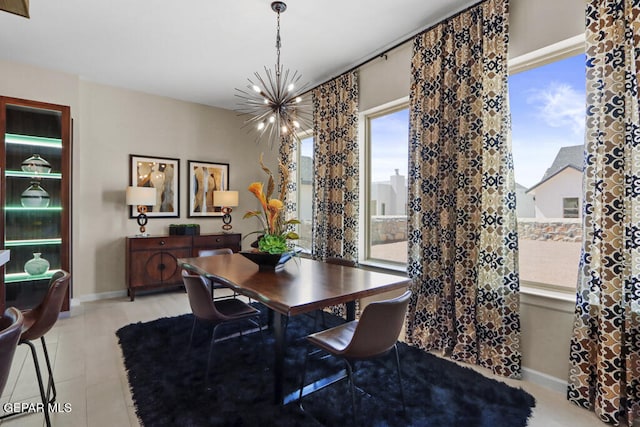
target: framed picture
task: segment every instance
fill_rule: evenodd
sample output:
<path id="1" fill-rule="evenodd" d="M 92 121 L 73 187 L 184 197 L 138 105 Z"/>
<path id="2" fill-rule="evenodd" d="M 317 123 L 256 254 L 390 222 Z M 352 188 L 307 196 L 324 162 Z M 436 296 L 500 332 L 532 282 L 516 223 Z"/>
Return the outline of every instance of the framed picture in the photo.
<path id="1" fill-rule="evenodd" d="M 156 188 L 156 204 L 152 206 L 148 206 L 147 216 L 151 218 L 156 217 L 179 217 L 179 159 L 159 157 L 135 155 L 130 155 L 130 186 L 151 187 Z M 137 210 L 135 206 L 131 206 L 130 213 L 130 218 L 137 218 Z"/>
<path id="2" fill-rule="evenodd" d="M 229 189 L 229 164 L 221 163 L 214 163 L 188 160 L 188 217 L 222 217 L 223 213 L 220 206 L 216 206 L 213 194 L 214 191 L 224 191 Z"/>

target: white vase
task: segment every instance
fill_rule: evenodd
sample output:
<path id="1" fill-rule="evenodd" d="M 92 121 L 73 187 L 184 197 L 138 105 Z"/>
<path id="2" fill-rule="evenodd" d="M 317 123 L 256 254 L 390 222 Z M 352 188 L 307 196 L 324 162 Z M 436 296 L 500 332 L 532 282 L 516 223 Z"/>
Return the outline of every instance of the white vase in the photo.
<path id="1" fill-rule="evenodd" d="M 27 159 L 23 161 L 21 167 L 23 171 L 32 173 L 37 174 L 49 174 L 52 168 L 48 161 L 39 156 L 39 154 L 34 154 Z"/>
<path id="2" fill-rule="evenodd" d="M 49 206 L 50 197 L 47 191 L 43 189 L 37 181 L 32 181 L 30 186 L 21 194 L 21 203 L 23 207 L 40 208 Z"/>
<path id="3" fill-rule="evenodd" d="M 41 253 L 33 253 L 33 258 L 27 261 L 24 266 L 24 270 L 27 274 L 32 275 L 41 275 L 47 272 L 49 268 L 50 264 L 47 260 L 41 257 Z"/>

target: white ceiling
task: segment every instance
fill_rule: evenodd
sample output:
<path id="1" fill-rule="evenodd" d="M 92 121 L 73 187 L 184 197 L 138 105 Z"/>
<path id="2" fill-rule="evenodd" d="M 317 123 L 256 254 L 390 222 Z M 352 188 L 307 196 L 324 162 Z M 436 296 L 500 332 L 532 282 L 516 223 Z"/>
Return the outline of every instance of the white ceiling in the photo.
<path id="1" fill-rule="evenodd" d="M 230 109 L 237 106 L 234 88 L 244 88 L 255 71 L 263 71 L 264 66 L 274 67 L 275 60 L 276 14 L 270 9 L 271 0 L 30 0 L 30 20 L 0 11 L 0 60 L 24 63 L 77 75 L 84 80 Z M 287 68 L 301 72 L 304 80 L 314 86 L 340 74 L 438 21 L 479 1 L 475 0 L 315 0 L 288 0 L 287 9 L 281 16 L 281 63 Z"/>

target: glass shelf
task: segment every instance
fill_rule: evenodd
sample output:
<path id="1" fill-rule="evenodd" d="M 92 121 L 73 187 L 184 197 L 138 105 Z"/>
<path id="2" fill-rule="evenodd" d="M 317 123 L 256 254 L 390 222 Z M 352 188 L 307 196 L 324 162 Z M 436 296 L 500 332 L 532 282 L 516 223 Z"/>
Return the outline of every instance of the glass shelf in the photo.
<path id="1" fill-rule="evenodd" d="M 63 207 L 33 207 L 13 206 L 5 206 L 5 211 L 39 211 L 48 211 L 57 212 L 62 211 Z"/>
<path id="2" fill-rule="evenodd" d="M 5 247 L 18 247 L 23 246 L 46 245 L 59 245 L 63 242 L 61 238 L 57 238 L 53 239 L 40 239 L 18 240 L 7 240 L 5 243 Z"/>
<path id="3" fill-rule="evenodd" d="M 62 140 L 57 138 L 36 137 L 34 136 L 23 135 L 6 133 L 5 136 L 5 143 L 10 144 L 15 144 L 24 145 L 45 147 L 52 148 L 62 148 Z"/>
<path id="4" fill-rule="evenodd" d="M 62 173 L 56 173 L 36 174 L 29 172 L 10 170 L 5 170 L 5 176 L 10 177 L 17 177 L 35 179 L 62 179 Z"/>
<path id="5" fill-rule="evenodd" d="M 47 272 L 41 275 L 30 275 L 25 272 L 23 273 L 10 273 L 5 275 L 5 283 L 11 283 L 32 281 L 39 280 L 48 280 L 59 270 L 48 270 Z"/>

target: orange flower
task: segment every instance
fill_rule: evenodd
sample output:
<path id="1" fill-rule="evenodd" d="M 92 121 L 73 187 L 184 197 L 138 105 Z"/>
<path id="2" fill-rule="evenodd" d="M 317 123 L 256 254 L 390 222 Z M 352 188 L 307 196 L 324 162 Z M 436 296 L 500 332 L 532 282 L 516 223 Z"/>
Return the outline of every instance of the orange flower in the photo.
<path id="1" fill-rule="evenodd" d="M 278 199 L 270 199 L 267 206 L 269 231 L 271 233 L 276 233 L 276 222 L 278 218 L 278 213 L 283 207 L 283 203 Z"/>
<path id="2" fill-rule="evenodd" d="M 260 202 L 262 210 L 255 210 L 246 212 L 243 218 L 257 217 L 262 223 L 263 229 L 254 233 L 259 233 L 264 235 L 258 241 L 258 247 L 262 252 L 277 253 L 284 253 L 287 249 L 287 240 L 295 240 L 299 238 L 298 234 L 287 228 L 301 222 L 296 219 L 291 219 L 285 220 L 282 216 L 284 205 L 283 201 L 287 187 L 288 177 L 288 172 L 281 163 L 279 164 L 283 177 L 280 189 L 281 190 L 280 199 L 271 197 L 275 188 L 274 180 L 270 170 L 263 164 L 261 155 L 260 160 L 260 165 L 262 169 L 268 176 L 268 182 L 265 195 L 265 186 L 260 182 L 255 182 L 251 183 L 248 189 Z"/>
<path id="3" fill-rule="evenodd" d="M 263 184 L 260 182 L 253 182 L 248 188 L 248 190 L 256 196 L 260 202 L 262 206 L 262 207 L 266 212 L 267 208 L 267 203 L 266 198 L 263 192 Z"/>

